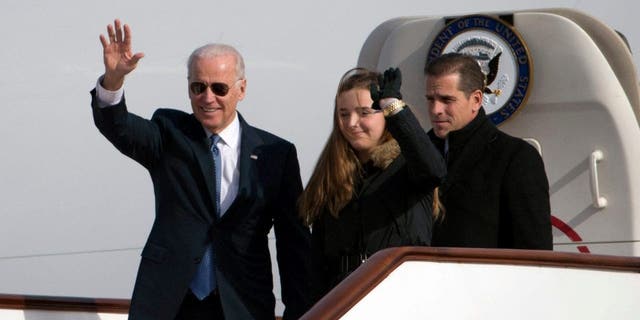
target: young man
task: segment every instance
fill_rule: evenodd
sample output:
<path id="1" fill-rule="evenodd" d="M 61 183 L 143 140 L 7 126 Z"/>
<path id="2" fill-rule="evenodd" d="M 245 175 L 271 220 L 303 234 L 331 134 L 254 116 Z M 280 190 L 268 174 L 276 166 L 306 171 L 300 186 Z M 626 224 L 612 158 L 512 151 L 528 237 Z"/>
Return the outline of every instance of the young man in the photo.
<path id="1" fill-rule="evenodd" d="M 524 141 L 501 132 L 491 123 L 482 106 L 485 76 L 473 57 L 455 53 L 449 53 L 437 58 L 425 67 L 427 105 L 432 127 L 429 134 L 433 142 L 443 154 L 447 163 L 447 176 L 440 190 L 445 212 L 443 220 L 434 224 L 432 246 L 535 249 L 552 249 L 552 241 L 548 182 L 541 157 L 533 147 Z"/>

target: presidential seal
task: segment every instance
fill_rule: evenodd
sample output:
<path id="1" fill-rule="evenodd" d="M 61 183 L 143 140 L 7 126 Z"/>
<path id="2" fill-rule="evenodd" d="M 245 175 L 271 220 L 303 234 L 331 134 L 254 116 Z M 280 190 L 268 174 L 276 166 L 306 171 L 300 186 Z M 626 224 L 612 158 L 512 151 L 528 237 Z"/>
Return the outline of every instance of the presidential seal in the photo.
<path id="1" fill-rule="evenodd" d="M 513 114 L 525 103 L 530 91 L 530 84 L 532 80 L 532 64 L 528 49 L 521 37 L 516 30 L 499 18 L 482 15 L 471 15 L 462 17 L 449 22 L 435 38 L 429 49 L 427 57 L 427 63 L 444 53 L 455 52 L 471 55 L 477 60 L 486 76 L 486 84 L 483 97 L 483 105 L 491 121 L 497 125 L 503 122 Z"/>

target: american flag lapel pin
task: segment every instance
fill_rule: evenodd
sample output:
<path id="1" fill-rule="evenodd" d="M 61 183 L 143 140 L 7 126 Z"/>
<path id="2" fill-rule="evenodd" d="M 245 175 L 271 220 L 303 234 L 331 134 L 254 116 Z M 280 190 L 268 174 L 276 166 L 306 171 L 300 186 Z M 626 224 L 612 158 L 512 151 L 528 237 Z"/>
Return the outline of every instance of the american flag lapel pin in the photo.
<path id="1" fill-rule="evenodd" d="M 258 159 L 258 156 L 254 154 L 251 154 L 250 157 L 251 159 L 256 160 Z"/>

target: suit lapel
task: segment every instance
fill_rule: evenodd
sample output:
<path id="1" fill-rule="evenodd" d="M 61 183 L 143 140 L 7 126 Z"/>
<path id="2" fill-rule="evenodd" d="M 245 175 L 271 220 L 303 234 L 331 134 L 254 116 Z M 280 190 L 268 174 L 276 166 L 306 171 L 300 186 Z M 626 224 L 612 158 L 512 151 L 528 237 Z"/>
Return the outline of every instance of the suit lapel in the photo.
<path id="1" fill-rule="evenodd" d="M 210 214 L 202 218 L 211 223 L 217 217 L 212 213 L 216 212 L 215 207 L 215 193 L 216 195 L 215 174 L 213 165 L 213 159 L 210 148 L 210 141 L 207 137 L 202 125 L 192 114 L 191 118 L 184 131 L 189 138 L 193 141 L 193 146 L 194 156 L 202 173 L 209 197 L 207 202 Z"/>
<path id="2" fill-rule="evenodd" d="M 263 141 L 254 128 L 247 123 L 238 112 L 238 116 L 240 121 L 241 132 L 240 151 L 238 164 L 239 168 L 239 180 L 238 194 L 227 212 L 223 217 L 223 219 L 231 213 L 232 215 L 238 205 L 252 194 L 252 190 L 257 187 L 256 179 L 257 179 L 256 165 L 261 156 L 260 147 L 263 143 Z"/>

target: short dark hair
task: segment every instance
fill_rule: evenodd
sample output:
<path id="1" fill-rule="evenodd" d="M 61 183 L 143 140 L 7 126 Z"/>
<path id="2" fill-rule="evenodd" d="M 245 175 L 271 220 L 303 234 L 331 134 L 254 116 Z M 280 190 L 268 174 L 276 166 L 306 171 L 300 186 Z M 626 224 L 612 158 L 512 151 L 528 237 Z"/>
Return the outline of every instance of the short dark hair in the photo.
<path id="1" fill-rule="evenodd" d="M 433 76 L 437 77 L 457 73 L 459 76 L 458 90 L 462 91 L 468 96 L 477 90 L 483 91 L 485 86 L 486 77 L 482 71 L 480 66 L 473 56 L 452 52 L 441 55 L 425 65 L 424 72 L 426 76 Z"/>

